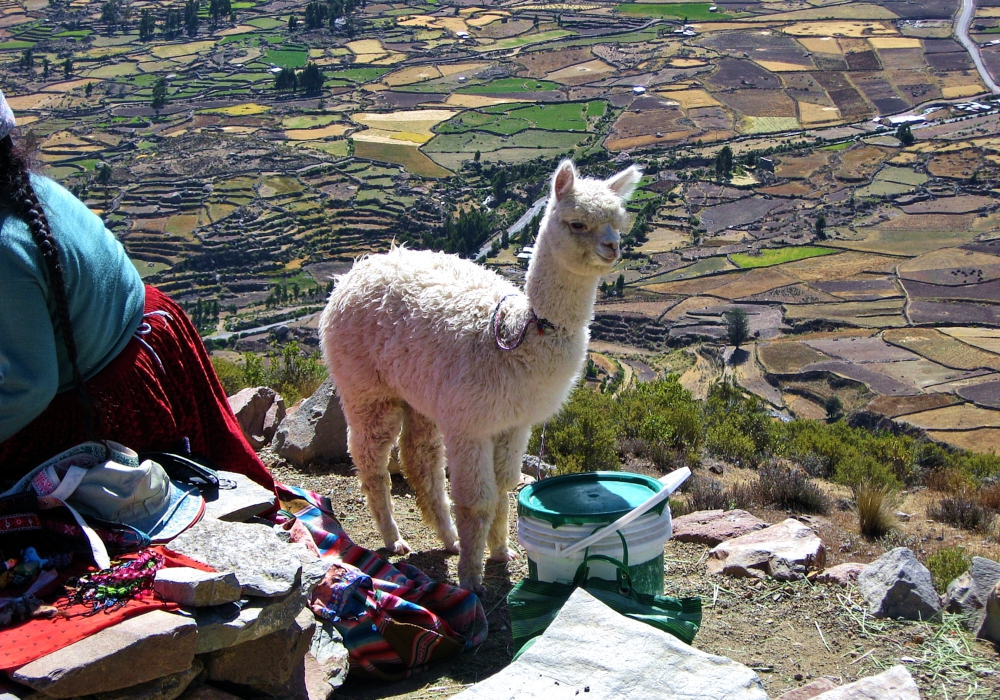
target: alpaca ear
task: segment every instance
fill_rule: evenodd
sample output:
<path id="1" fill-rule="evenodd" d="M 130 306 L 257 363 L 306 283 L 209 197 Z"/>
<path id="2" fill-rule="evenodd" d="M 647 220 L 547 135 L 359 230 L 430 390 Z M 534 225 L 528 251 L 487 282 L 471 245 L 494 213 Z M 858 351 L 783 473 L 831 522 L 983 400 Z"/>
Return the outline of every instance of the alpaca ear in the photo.
<path id="1" fill-rule="evenodd" d="M 555 200 L 563 200 L 573 187 L 577 176 L 577 172 L 572 161 L 567 159 L 561 162 L 553 177 L 552 186 L 552 195 Z"/>
<path id="2" fill-rule="evenodd" d="M 605 185 L 619 196 L 623 201 L 627 201 L 631 196 L 636 188 L 642 177 L 642 171 L 638 166 L 633 165 L 628 168 L 606 180 Z"/>

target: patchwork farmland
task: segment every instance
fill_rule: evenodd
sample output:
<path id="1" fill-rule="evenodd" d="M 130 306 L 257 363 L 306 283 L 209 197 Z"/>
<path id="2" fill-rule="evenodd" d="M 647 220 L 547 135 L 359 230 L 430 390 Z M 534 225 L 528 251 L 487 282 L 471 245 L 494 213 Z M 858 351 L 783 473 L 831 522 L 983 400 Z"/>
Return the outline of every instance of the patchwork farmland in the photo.
<path id="1" fill-rule="evenodd" d="M 779 3 L 738 0 L 707 3 L 368 2 L 201 2 L 185 23 L 167 23 L 168 2 L 4 0 L 0 4 L 0 82 L 47 172 L 84 197 L 123 241 L 141 274 L 199 312 L 199 326 L 218 346 L 260 347 L 271 325 L 289 324 L 305 342 L 333 276 L 357 257 L 402 242 L 478 257 L 518 281 L 524 276 L 516 254 L 530 243 L 538 222 L 525 215 L 542 195 L 553 163 L 567 155 L 598 176 L 633 161 L 645 167 L 623 265 L 605 281 L 592 334 L 609 367 L 645 367 L 628 378 L 681 370 L 684 385 L 700 393 L 713 378 L 729 373 L 780 412 L 812 418 L 833 395 L 847 406 L 920 429 L 948 444 L 985 450 L 1000 447 L 1000 217 L 994 185 L 1000 164 L 999 109 L 952 24 L 959 0 Z M 720 360 L 725 313 L 736 306 L 750 314 L 749 366 L 734 369 Z M 981 1 L 970 31 L 993 78 L 1000 79 L 1000 10 Z M 721 149 L 730 149 L 732 163 L 717 167 Z M 320 84 L 307 83 L 307 71 L 318 71 Z"/>

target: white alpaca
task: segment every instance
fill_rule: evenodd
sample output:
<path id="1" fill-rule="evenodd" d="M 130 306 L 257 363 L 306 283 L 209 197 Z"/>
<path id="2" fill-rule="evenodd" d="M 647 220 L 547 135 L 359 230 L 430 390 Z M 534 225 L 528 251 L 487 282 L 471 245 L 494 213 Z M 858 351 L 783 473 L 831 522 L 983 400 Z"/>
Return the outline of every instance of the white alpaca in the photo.
<path id="1" fill-rule="evenodd" d="M 507 492 L 516 486 L 531 427 L 557 413 L 579 375 L 586 354 L 598 280 L 611 270 L 620 257 L 620 231 L 628 224 L 624 204 L 642 175 L 634 165 L 606 181 L 580 178 L 571 161 L 562 161 L 553 177 L 550 196 L 527 276 L 525 293 L 495 273 L 456 256 L 398 248 L 360 260 L 338 280 L 320 321 L 321 346 L 349 426 L 349 448 L 371 511 L 388 548 L 399 555 L 410 551 L 393 518 L 387 466 L 391 444 L 399 437 L 402 472 L 414 490 L 420 510 L 450 553 L 461 552 L 458 568 L 461 587 L 482 592 L 483 552 L 488 544 L 492 560 L 509 561 Z M 453 525 L 445 483 L 446 451 L 458 530 Z M 513 345 L 526 328 L 522 345 L 507 351 L 500 344 Z"/>

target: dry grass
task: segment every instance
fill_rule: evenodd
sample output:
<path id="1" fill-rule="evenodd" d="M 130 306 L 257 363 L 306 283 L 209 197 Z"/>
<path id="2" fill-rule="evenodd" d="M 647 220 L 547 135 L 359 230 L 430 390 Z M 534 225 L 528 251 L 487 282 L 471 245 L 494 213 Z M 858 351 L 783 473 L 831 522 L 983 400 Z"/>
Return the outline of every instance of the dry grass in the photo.
<path id="1" fill-rule="evenodd" d="M 893 492 L 890 487 L 870 482 L 863 482 L 854 489 L 854 495 L 861 534 L 872 539 L 883 537 L 891 531 L 893 526 L 893 521 L 891 513 L 891 503 Z"/>

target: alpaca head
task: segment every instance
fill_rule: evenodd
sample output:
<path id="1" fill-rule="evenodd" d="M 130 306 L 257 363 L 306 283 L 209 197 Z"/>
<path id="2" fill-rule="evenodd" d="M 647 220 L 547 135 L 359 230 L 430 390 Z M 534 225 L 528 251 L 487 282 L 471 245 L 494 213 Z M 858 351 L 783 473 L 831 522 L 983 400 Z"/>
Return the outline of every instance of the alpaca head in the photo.
<path id="1" fill-rule="evenodd" d="M 539 234 L 539 245 L 548 248 L 563 267 L 576 274 L 597 277 L 608 273 L 620 258 L 621 236 L 628 224 L 628 216 L 624 205 L 641 178 L 641 170 L 633 165 L 606 180 L 581 178 L 571 160 L 564 160 L 553 175 L 545 222 Z"/>

